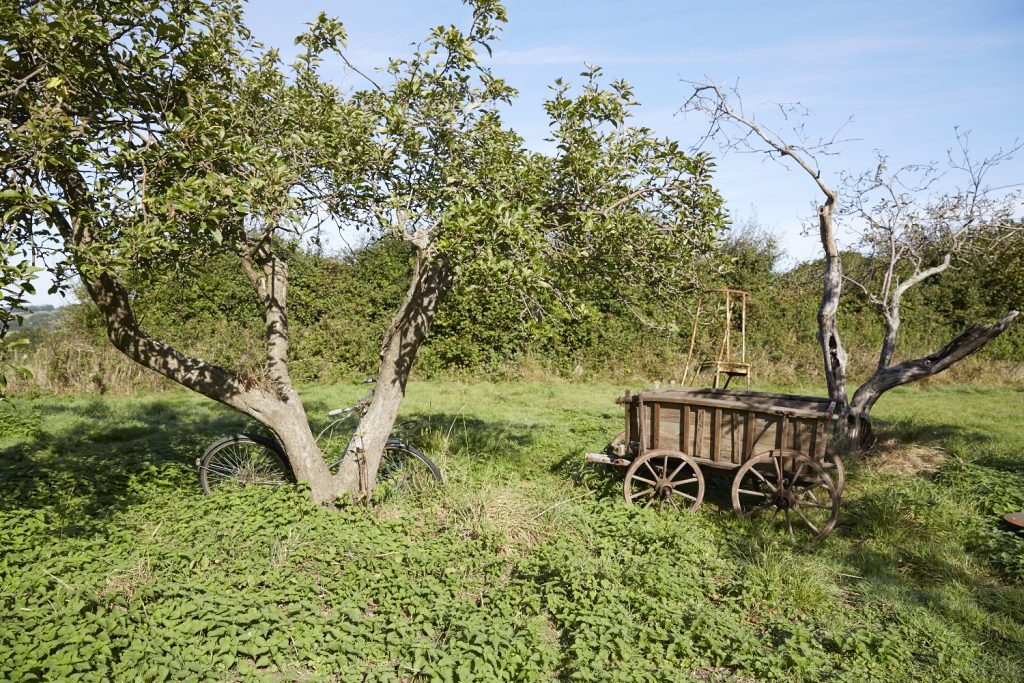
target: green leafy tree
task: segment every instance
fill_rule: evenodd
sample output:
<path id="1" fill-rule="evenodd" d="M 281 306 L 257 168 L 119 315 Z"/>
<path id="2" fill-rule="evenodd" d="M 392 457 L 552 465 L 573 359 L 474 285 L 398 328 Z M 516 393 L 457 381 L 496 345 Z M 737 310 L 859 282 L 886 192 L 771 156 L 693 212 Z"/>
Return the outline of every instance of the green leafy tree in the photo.
<path id="1" fill-rule="evenodd" d="M 12 340 L 7 337 L 12 325 L 22 323 L 29 296 L 34 293 L 33 278 L 40 269 L 34 266 L 19 250 L 15 240 L 5 241 L 0 246 L 0 325 L 0 400 L 4 399 L 8 381 L 8 373 L 14 373 L 26 379 L 32 378 L 30 371 L 14 363 L 11 359 L 15 350 L 29 343 L 25 338 Z M 0 191 L 1 198 L 4 191 Z"/>
<path id="2" fill-rule="evenodd" d="M 9 193 L 12 235 L 47 258 L 60 284 L 74 273 L 98 308 L 112 343 L 135 361 L 259 421 L 276 434 L 298 479 L 309 483 L 314 501 L 328 501 L 343 493 L 369 494 L 416 357 L 444 298 L 461 280 L 498 283 L 534 302 L 541 290 L 567 308 L 582 307 L 580 291 L 668 291 L 686 279 L 696 258 L 710 252 L 724 220 L 719 197 L 710 185 L 711 163 L 626 122 L 633 95 L 625 83 L 602 87 L 593 68 L 578 96 L 562 83 L 548 105 L 557 154 L 531 154 L 498 114 L 516 93 L 480 62 L 505 20 L 505 9 L 493 0 L 472 1 L 470 27 L 437 26 L 408 59 L 391 60 L 378 81 L 350 95 L 323 81 L 317 72 L 324 51 L 345 52 L 343 25 L 322 14 L 297 41 L 304 50 L 289 72 L 275 53 L 253 47 L 236 2 L 109 0 L 85 9 L 72 1 L 6 6 L 0 12 L 4 50 L 0 71 L 0 164 Z M 289 370 L 288 252 L 335 225 L 365 229 L 370 242 L 401 241 L 411 252 L 411 283 L 381 342 L 375 398 L 360 424 L 354 452 L 334 475 L 324 465 Z M 248 280 L 266 338 L 260 361 L 233 370 L 208 362 L 148 333 L 134 312 L 139 292 L 168 274 L 187 282 L 214 257 L 232 260 Z"/>

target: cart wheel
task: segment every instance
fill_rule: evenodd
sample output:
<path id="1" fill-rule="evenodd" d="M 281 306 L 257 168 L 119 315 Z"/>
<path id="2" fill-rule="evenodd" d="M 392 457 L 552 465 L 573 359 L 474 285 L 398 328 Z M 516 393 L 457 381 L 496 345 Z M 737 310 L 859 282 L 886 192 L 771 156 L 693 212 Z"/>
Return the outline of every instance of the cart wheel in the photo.
<path id="1" fill-rule="evenodd" d="M 841 498 L 844 492 L 845 486 L 845 467 L 842 460 L 836 451 L 830 446 L 826 446 L 825 456 L 822 464 L 826 471 L 832 479 L 837 493 Z"/>
<path id="2" fill-rule="evenodd" d="M 627 503 L 647 508 L 656 505 L 658 509 L 673 508 L 680 511 L 684 510 L 695 511 L 701 504 L 704 493 L 704 479 L 700 468 L 694 460 L 684 453 L 670 450 L 653 450 L 634 460 L 626 474 L 624 484 L 624 496 Z"/>
<path id="3" fill-rule="evenodd" d="M 794 525 L 799 529 L 813 534 L 813 543 L 820 542 L 831 532 L 837 521 L 840 499 L 834 483 L 825 468 L 804 455 L 791 451 L 777 450 L 756 456 L 742 465 L 733 480 L 732 499 L 735 512 L 744 519 L 768 513 L 770 521 L 777 523 L 784 520 L 789 536 L 795 536 Z"/>

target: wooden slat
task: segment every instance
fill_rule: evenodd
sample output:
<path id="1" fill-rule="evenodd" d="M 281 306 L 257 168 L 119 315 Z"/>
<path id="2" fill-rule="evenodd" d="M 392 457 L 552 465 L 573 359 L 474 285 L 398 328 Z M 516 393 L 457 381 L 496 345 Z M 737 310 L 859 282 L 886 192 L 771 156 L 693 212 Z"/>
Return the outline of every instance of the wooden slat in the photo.
<path id="1" fill-rule="evenodd" d="M 740 462 L 744 462 L 751 458 L 754 440 L 755 422 L 755 413 L 751 411 L 746 411 L 745 416 L 744 449 Z"/>
<path id="2" fill-rule="evenodd" d="M 717 462 L 721 462 L 722 423 L 722 408 L 716 408 L 713 414 L 712 435 L 712 441 L 711 448 L 712 458 Z"/>
<path id="3" fill-rule="evenodd" d="M 718 398 L 707 398 L 703 396 L 695 396 L 669 390 L 654 392 L 645 392 L 640 395 L 643 401 L 652 403 L 679 404 L 683 403 L 691 405 L 717 408 L 755 410 L 759 412 L 772 413 L 788 412 L 795 416 L 819 419 L 823 418 L 828 404 L 820 403 L 810 404 L 806 407 L 800 407 L 784 405 L 775 405 L 765 401 L 753 401 L 741 398 L 734 400 Z"/>
<path id="4" fill-rule="evenodd" d="M 704 453 L 703 447 L 704 421 L 705 411 L 699 410 L 700 409 L 694 411 L 696 424 L 695 430 L 694 447 L 694 455 L 698 457 L 703 457 Z"/>
<path id="5" fill-rule="evenodd" d="M 680 430 L 681 427 L 680 422 L 681 406 L 669 404 L 670 405 L 661 406 L 659 422 L 659 448 L 666 448 L 675 450 L 679 450 Z"/>
<path id="6" fill-rule="evenodd" d="M 627 432 L 628 440 L 632 442 L 640 442 L 640 434 L 639 417 L 638 413 L 639 409 L 637 402 L 630 402 L 627 406 Z"/>
<path id="7" fill-rule="evenodd" d="M 651 408 L 652 418 L 652 425 L 651 429 L 652 437 L 652 449 L 659 449 L 661 441 L 660 428 L 661 427 L 660 423 L 661 403 L 653 403 Z"/>
<path id="8" fill-rule="evenodd" d="M 622 399 L 624 408 L 625 432 L 625 443 L 628 450 L 630 441 L 634 439 L 632 429 L 632 422 L 631 418 L 632 410 L 632 403 L 629 390 L 626 390 Z"/>
<path id="9" fill-rule="evenodd" d="M 691 422 L 690 424 L 692 409 L 684 404 L 681 408 L 682 417 L 681 440 L 681 451 L 685 453 L 690 454 L 694 452 L 690 441 L 691 431 Z"/>
<path id="10" fill-rule="evenodd" d="M 813 422 L 809 420 L 803 419 L 794 421 L 801 426 L 797 432 L 798 437 L 796 440 L 796 449 L 810 457 L 813 456 L 810 445 L 810 433 L 813 426 Z"/>
<path id="11" fill-rule="evenodd" d="M 827 424 L 824 420 L 817 423 L 818 426 L 816 430 L 817 437 L 815 450 L 816 456 L 819 460 L 824 459 L 826 451 L 828 439 Z"/>
<path id="12" fill-rule="evenodd" d="M 638 438 L 641 454 L 647 447 L 645 428 L 646 419 L 645 410 L 644 399 L 642 394 L 639 395 L 637 415 L 638 429 L 639 434 Z"/>
<path id="13" fill-rule="evenodd" d="M 742 419 L 746 412 L 734 411 L 728 411 L 730 443 L 729 452 L 730 456 L 729 460 L 735 464 L 741 463 L 743 454 L 743 421 Z"/>

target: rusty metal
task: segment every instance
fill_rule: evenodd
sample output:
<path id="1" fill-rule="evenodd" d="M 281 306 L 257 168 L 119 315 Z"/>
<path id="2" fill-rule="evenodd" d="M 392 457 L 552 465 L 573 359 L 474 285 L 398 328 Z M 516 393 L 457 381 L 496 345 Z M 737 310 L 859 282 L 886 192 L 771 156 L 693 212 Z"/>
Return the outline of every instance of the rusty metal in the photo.
<path id="1" fill-rule="evenodd" d="M 1011 513 L 1008 513 L 1004 515 L 1003 519 L 1007 522 L 1018 527 L 1024 528 L 1024 512 L 1015 512 Z"/>

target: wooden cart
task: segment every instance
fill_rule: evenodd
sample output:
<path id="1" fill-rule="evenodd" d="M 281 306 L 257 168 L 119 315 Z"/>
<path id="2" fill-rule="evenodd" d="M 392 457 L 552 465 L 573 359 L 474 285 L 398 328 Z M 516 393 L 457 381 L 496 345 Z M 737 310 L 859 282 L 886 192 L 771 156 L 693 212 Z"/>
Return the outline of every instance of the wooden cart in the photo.
<path id="1" fill-rule="evenodd" d="M 697 510 L 703 500 L 706 468 L 734 471 L 731 492 L 733 509 L 744 518 L 762 513 L 794 534 L 794 528 L 809 531 L 816 543 L 829 534 L 836 524 L 844 479 L 843 463 L 828 445 L 836 405 L 827 399 L 782 394 L 690 388 L 628 392 L 616 401 L 625 406 L 625 429 L 602 454 L 587 453 L 587 461 L 625 467 L 624 495 L 627 503 L 651 507 Z"/>

